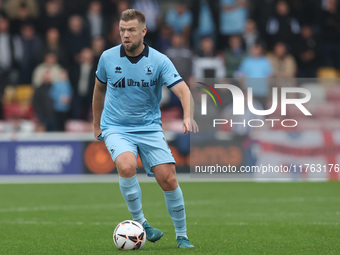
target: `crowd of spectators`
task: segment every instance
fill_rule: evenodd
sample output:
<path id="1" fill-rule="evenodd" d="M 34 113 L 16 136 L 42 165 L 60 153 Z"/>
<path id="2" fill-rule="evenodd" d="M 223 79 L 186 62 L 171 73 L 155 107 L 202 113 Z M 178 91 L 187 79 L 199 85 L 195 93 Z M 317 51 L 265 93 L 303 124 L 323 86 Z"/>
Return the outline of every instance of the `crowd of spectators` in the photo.
<path id="1" fill-rule="evenodd" d="M 4 98 L 7 88 L 27 84 L 34 89 L 32 103 L 37 130 L 56 131 L 64 131 L 67 120 L 76 119 L 91 122 L 91 103 L 96 69 L 99 58 L 103 51 L 120 43 L 118 24 L 120 13 L 129 7 L 140 10 L 146 14 L 148 31 L 145 40 L 148 44 L 165 54 L 172 60 L 182 77 L 190 84 L 190 78 L 265 78 L 269 77 L 286 78 L 315 78 L 319 67 L 331 67 L 340 71 L 340 5 L 338 0 L 191 0 L 183 1 L 137 0 L 82 0 L 77 1 L 55 0 L 0 0 L 0 97 Z M 254 94 L 264 106 L 269 87 L 265 83 L 248 85 L 246 81 L 244 86 L 253 86 Z M 168 109 L 179 106 L 179 101 L 170 93 L 165 91 L 162 109 Z M 12 117 L 5 115 L 3 104 L 0 111 L 0 120 Z M 14 118 L 26 118 L 18 113 Z"/>

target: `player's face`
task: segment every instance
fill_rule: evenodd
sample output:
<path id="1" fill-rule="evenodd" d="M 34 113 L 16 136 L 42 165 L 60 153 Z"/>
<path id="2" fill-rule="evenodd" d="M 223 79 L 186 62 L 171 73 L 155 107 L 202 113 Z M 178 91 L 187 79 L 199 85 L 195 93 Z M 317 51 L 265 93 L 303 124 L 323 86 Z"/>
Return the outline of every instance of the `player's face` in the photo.
<path id="1" fill-rule="evenodd" d="M 138 50 L 142 48 L 143 40 L 144 37 L 146 33 L 146 28 L 144 27 L 139 23 L 137 19 L 133 20 L 131 20 L 126 22 L 121 20 L 119 24 L 120 35 L 122 43 L 127 53 L 131 53 L 131 55 L 134 55 Z M 139 51 L 138 54 L 140 53 Z"/>

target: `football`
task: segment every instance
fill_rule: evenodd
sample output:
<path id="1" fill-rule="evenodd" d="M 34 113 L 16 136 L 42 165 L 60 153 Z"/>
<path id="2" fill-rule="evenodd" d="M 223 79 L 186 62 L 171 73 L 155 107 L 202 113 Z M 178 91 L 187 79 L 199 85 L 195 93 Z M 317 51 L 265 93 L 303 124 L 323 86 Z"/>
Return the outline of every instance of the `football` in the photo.
<path id="1" fill-rule="evenodd" d="M 139 223 L 135 221 L 129 220 L 125 220 L 117 225 L 113 233 L 113 240 L 118 249 L 123 250 L 136 250 L 142 248 L 145 243 L 146 239 L 146 233 L 142 225 Z"/>

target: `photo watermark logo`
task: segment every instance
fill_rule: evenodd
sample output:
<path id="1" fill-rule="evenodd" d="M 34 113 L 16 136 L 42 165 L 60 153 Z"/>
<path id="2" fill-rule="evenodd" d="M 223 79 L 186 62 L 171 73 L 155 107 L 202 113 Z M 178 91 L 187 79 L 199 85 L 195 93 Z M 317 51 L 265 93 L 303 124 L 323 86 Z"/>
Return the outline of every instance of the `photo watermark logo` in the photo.
<path id="1" fill-rule="evenodd" d="M 287 116 L 287 105 L 294 105 L 298 109 L 306 116 L 310 116 L 312 115 L 304 105 L 310 101 L 311 95 L 310 91 L 304 88 L 292 87 L 284 87 L 280 88 L 274 87 L 272 88 L 271 103 L 271 107 L 268 109 L 256 109 L 254 105 L 253 88 L 249 87 L 246 94 L 237 86 L 230 84 L 215 84 L 214 87 L 201 82 L 196 83 L 203 85 L 211 90 L 216 96 L 222 107 L 223 105 L 221 98 L 216 89 L 226 89 L 230 91 L 233 99 L 233 116 L 240 116 L 245 115 L 245 111 L 247 110 L 254 115 L 259 116 L 268 116 L 274 113 L 279 108 L 281 112 L 281 116 Z M 271 127 L 274 127 L 276 122 L 280 122 L 282 127 L 294 127 L 298 125 L 298 121 L 294 119 L 280 119 L 268 118 L 264 120 L 260 119 L 246 119 L 236 122 L 231 119 L 213 119 L 213 127 L 220 125 L 230 124 L 231 126 L 236 125 L 240 125 L 252 127 L 260 127 L 264 126 L 265 122 L 271 123 Z M 207 96 L 208 93 L 216 107 L 217 103 L 214 97 L 210 91 L 204 88 L 199 88 L 207 94 L 202 94 L 201 95 L 201 115 L 207 115 Z M 288 95 L 300 95 L 300 98 L 289 98 Z M 279 102 L 279 95 L 281 95 L 280 100 L 280 105 Z"/>

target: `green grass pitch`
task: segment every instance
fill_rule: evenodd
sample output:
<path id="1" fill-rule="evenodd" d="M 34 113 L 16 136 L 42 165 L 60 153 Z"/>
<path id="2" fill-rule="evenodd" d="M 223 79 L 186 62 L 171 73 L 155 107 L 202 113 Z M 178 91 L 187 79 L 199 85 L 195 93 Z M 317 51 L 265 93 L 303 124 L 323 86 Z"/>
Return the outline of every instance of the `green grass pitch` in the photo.
<path id="1" fill-rule="evenodd" d="M 340 182 L 295 182 L 291 183 L 213 182 L 180 183 L 186 203 L 187 222 L 189 238 L 196 247 L 190 250 L 179 250 L 176 246 L 174 229 L 166 208 L 163 193 L 156 183 L 141 183 L 143 194 L 143 209 L 149 223 L 164 231 L 164 236 L 159 242 L 153 243 L 147 242 L 140 251 L 118 251 L 112 240 L 112 233 L 117 223 L 123 220 L 131 218 L 121 194 L 117 183 L 67 184 L 0 184 L 0 254 L 102 254 L 123 254 L 127 253 L 144 254 L 340 254 Z"/>

